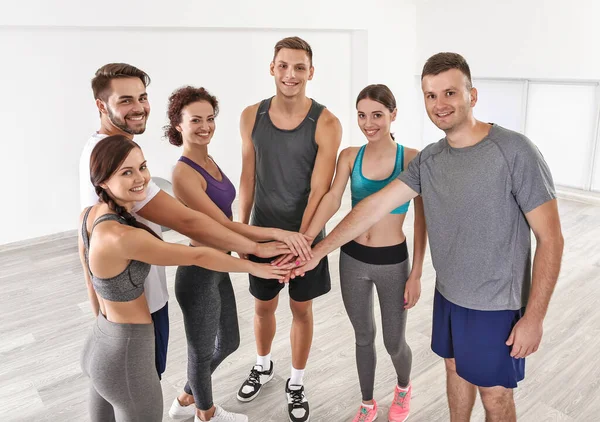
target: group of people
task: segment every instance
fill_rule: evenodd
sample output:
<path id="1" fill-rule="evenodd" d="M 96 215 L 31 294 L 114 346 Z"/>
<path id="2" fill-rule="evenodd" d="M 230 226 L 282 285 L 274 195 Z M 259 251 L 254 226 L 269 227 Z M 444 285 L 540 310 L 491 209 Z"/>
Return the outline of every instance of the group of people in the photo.
<path id="1" fill-rule="evenodd" d="M 151 78 L 142 70 L 124 63 L 102 65 L 91 82 L 101 127 L 87 142 L 80 159 L 81 215 L 79 249 L 95 323 L 82 352 L 82 370 L 90 379 L 89 411 L 92 421 L 161 421 L 163 410 L 160 380 L 165 368 L 169 333 L 168 296 L 164 266 L 176 265 L 175 294 L 183 315 L 188 354 L 187 383 L 168 411 L 171 419 L 244 422 L 247 416 L 227 411 L 212 401 L 212 372 L 239 346 L 240 336 L 230 272 L 249 272 L 249 290 L 255 299 L 254 328 L 257 358 L 236 393 L 239 402 L 253 401 L 275 374 L 271 348 L 275 333 L 279 292 L 288 284 L 292 315 L 290 375 L 285 387 L 290 422 L 308 422 L 311 414 L 303 378 L 313 338 L 312 301 L 332 289 L 327 254 L 340 247 L 340 281 L 342 300 L 355 333 L 357 371 L 362 399 L 353 422 L 372 422 L 379 408 L 373 394 L 376 362 L 373 289 L 379 296 L 384 344 L 398 376 L 387 420 L 404 422 L 410 413 L 412 353 L 405 339 L 407 313 L 419 300 L 427 237 L 437 277 L 433 313 L 432 350 L 446 362 L 448 404 L 452 421 L 469 421 L 478 389 L 489 421 L 516 421 L 512 390 L 524 377 L 525 357 L 536 351 L 542 338 L 542 324 L 560 269 L 563 244 L 552 176 L 539 150 L 525 136 L 496 125 L 477 121 L 472 114 L 477 98 L 467 62 L 457 53 L 438 53 L 427 60 L 421 77 L 426 109 L 431 121 L 447 135 L 420 151 L 398 144 L 390 129 L 398 114 L 395 97 L 386 85 L 368 85 L 357 95 L 357 122 L 367 141 L 362 147 L 348 147 L 338 154 L 342 133 L 341 123 L 327 108 L 305 94 L 314 71 L 311 45 L 296 36 L 277 41 L 270 69 L 277 94 L 245 109 L 241 115 L 242 163 L 239 198 L 239 223 L 232 219 L 236 188 L 207 151 L 215 132 L 220 103 L 207 89 L 185 85 L 169 97 L 165 138 L 183 151 L 172 172 L 174 198 L 153 184 L 142 150 L 133 137 L 144 132 L 151 107 L 146 90 Z M 349 179 L 353 209 L 328 236 L 323 228 L 339 208 Z M 411 262 L 403 227 L 410 200 L 414 199 L 414 248 Z M 189 246 L 162 241 L 161 225 L 190 237 Z M 530 232 L 536 236 L 537 246 L 532 264 Z"/>

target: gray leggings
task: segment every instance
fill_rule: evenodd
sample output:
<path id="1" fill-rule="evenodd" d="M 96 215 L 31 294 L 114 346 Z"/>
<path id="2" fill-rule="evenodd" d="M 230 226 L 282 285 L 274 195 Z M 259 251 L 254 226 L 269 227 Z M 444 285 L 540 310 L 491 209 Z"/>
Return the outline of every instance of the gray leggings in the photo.
<path id="1" fill-rule="evenodd" d="M 223 360 L 238 348 L 240 339 L 235 297 L 229 273 L 218 272 L 195 266 L 181 266 L 177 269 L 175 281 L 175 294 L 182 311 L 188 347 L 188 368 L 187 372 L 188 380 L 184 388 L 185 392 L 194 396 L 196 407 L 202 410 L 208 410 L 213 406 L 212 385 L 211 375 Z"/>
<path id="2" fill-rule="evenodd" d="M 376 363 L 377 359 L 374 341 L 376 333 L 373 304 L 373 287 L 376 286 L 380 305 L 384 344 L 391 358 L 396 371 L 399 386 L 405 387 L 409 384 L 412 361 L 412 352 L 405 339 L 405 333 L 407 313 L 404 309 L 404 291 L 410 268 L 406 243 L 389 247 L 376 248 L 364 246 L 352 241 L 341 249 L 340 257 L 340 279 L 342 296 L 344 305 L 355 332 L 357 366 L 363 401 L 373 400 L 373 393 Z"/>
<path id="3" fill-rule="evenodd" d="M 81 361 L 82 371 L 91 381 L 89 404 L 89 413 L 92 422 L 158 422 L 162 420 L 163 410 L 163 400 L 161 388 L 155 365 L 155 344 L 153 324 L 119 324 L 110 322 L 100 313 L 93 328 L 84 345 Z"/>

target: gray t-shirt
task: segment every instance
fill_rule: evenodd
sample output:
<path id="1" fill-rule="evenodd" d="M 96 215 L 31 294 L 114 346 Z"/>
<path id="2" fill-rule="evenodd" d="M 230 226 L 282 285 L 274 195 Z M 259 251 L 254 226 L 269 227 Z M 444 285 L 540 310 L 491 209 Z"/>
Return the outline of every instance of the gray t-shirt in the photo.
<path id="1" fill-rule="evenodd" d="M 539 150 L 526 136 L 493 124 L 488 135 L 478 144 L 464 148 L 452 148 L 445 138 L 424 148 L 397 178 L 421 195 L 423 199 L 433 264 L 437 274 L 436 288 L 449 301 L 460 306 L 477 310 L 515 310 L 526 306 L 531 286 L 531 231 L 524 214 L 556 197 L 551 173 Z"/>

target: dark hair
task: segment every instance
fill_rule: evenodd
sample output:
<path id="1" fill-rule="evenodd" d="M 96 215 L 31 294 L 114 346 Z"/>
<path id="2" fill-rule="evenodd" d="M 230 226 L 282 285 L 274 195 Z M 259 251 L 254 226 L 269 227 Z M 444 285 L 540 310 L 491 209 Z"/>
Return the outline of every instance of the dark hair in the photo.
<path id="1" fill-rule="evenodd" d="M 364 88 L 358 95 L 356 101 L 356 108 L 359 102 L 364 99 L 369 99 L 377 102 L 381 104 L 387 108 L 392 114 L 396 108 L 396 101 L 394 96 L 392 92 L 386 85 L 382 84 L 371 84 Z M 394 134 L 390 134 L 393 140 L 395 140 Z"/>
<path id="2" fill-rule="evenodd" d="M 110 84 L 113 79 L 130 78 L 139 78 L 146 88 L 150 83 L 150 77 L 143 71 L 131 65 L 124 63 L 109 63 L 99 68 L 96 72 L 94 77 L 91 82 L 94 99 L 101 99 L 103 102 L 108 100 Z"/>
<path id="3" fill-rule="evenodd" d="M 181 134 L 176 128 L 181 122 L 183 108 L 190 104 L 201 101 L 207 101 L 213 108 L 215 118 L 218 114 L 219 110 L 217 98 L 209 93 L 204 87 L 197 88 L 192 86 L 185 86 L 173 92 L 168 101 L 168 105 L 167 116 L 169 120 L 169 124 L 163 127 L 164 135 L 172 145 L 179 146 L 183 145 L 183 139 Z"/>
<path id="4" fill-rule="evenodd" d="M 394 96 L 392 92 L 386 85 L 382 84 L 372 84 L 364 88 L 358 95 L 356 102 L 356 107 L 360 101 L 364 99 L 370 99 L 374 101 L 378 102 L 385 106 L 392 113 L 396 108 L 396 101 Z"/>
<path id="5" fill-rule="evenodd" d="M 91 153 L 90 162 L 90 179 L 101 202 L 106 203 L 109 207 L 112 210 L 126 221 L 129 225 L 146 230 L 156 237 L 160 239 L 160 237 L 145 225 L 137 221 L 125 208 L 117 203 L 100 185 L 111 177 L 118 170 L 129 154 L 135 148 L 140 148 L 138 144 L 122 135 L 114 135 L 105 138 L 98 142 Z"/>
<path id="6" fill-rule="evenodd" d="M 445 52 L 441 52 L 430 57 L 426 62 L 423 68 L 421 76 L 421 80 L 428 75 L 437 75 L 443 72 L 453 69 L 457 69 L 465 75 L 467 79 L 467 89 L 471 89 L 472 85 L 471 74 L 469 66 L 464 57 L 457 53 Z"/>
<path id="7" fill-rule="evenodd" d="M 308 56 L 311 67 L 312 65 L 313 53 L 310 45 L 304 40 L 296 36 L 285 38 L 277 42 L 274 48 L 273 62 L 280 50 L 285 48 L 290 49 L 298 50 L 302 50 L 306 52 Z"/>

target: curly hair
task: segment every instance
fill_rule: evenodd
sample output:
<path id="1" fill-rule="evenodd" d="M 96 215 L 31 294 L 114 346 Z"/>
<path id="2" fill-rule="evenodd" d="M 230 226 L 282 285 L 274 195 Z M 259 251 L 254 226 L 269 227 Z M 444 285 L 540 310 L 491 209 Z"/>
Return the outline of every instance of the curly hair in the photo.
<path id="1" fill-rule="evenodd" d="M 209 93 L 204 87 L 197 88 L 192 86 L 184 86 L 173 92 L 169 98 L 168 103 L 167 116 L 169 120 L 169 124 L 163 127 L 164 135 L 172 145 L 179 146 L 183 145 L 183 139 L 181 134 L 176 128 L 181 122 L 183 108 L 195 102 L 204 101 L 208 102 L 213 108 L 215 118 L 219 111 L 217 98 Z"/>

